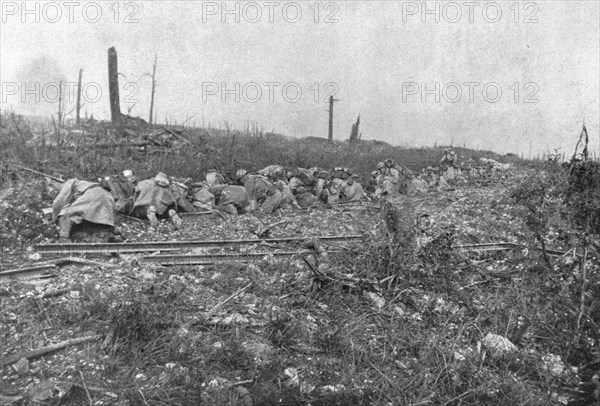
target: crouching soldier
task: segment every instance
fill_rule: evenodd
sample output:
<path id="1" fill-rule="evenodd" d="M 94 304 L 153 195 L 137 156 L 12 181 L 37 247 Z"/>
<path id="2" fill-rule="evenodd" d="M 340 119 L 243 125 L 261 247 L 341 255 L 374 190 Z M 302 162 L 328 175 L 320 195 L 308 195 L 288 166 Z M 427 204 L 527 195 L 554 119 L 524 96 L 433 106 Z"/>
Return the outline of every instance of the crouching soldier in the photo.
<path id="1" fill-rule="evenodd" d="M 363 196 L 364 192 L 361 184 L 356 180 L 357 176 L 353 175 L 352 178 L 345 180 L 340 189 L 340 195 L 339 193 L 340 200 L 345 201 L 360 201 Z"/>
<path id="2" fill-rule="evenodd" d="M 158 221 L 157 216 L 163 216 L 168 215 L 176 229 L 180 228 L 182 224 L 181 218 L 177 215 L 176 211 L 178 206 L 176 200 L 171 191 L 169 178 L 163 173 L 158 173 L 154 179 L 149 179 L 139 182 L 135 188 L 133 205 L 131 214 L 140 218 L 148 218 L 152 227 L 158 227 Z"/>
<path id="3" fill-rule="evenodd" d="M 387 196 L 397 196 L 400 192 L 400 171 L 396 167 L 391 159 L 387 159 L 384 164 L 384 162 L 378 163 L 377 168 L 378 173 L 377 178 L 377 185 L 379 192 L 379 194 Z"/>
<path id="4" fill-rule="evenodd" d="M 252 175 L 243 169 L 239 169 L 236 174 L 236 180 L 239 184 L 244 186 L 249 199 L 249 205 L 248 210 L 251 211 L 259 210 L 261 212 L 268 214 L 275 212 L 280 208 L 283 200 L 282 193 L 264 177 L 260 175 Z"/>
<path id="5" fill-rule="evenodd" d="M 84 221 L 111 227 L 114 232 L 114 206 L 115 202 L 113 197 L 109 191 L 103 188 L 100 184 L 76 179 L 71 179 L 63 184 L 52 205 L 53 215 L 53 220 L 58 221 L 59 231 L 59 242 L 70 242 L 70 234 L 73 225 L 80 224 Z"/>

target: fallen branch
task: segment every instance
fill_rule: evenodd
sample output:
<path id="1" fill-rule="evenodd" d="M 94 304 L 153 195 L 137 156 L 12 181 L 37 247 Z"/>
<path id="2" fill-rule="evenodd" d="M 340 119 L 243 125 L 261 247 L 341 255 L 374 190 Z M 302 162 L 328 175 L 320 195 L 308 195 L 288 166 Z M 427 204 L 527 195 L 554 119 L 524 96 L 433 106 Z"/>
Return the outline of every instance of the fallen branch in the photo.
<path id="1" fill-rule="evenodd" d="M 74 263 L 83 265 L 104 266 L 110 267 L 114 267 L 117 265 L 106 263 L 108 262 L 102 262 L 85 259 L 81 258 L 71 257 L 65 257 L 67 258 L 62 258 L 50 261 L 50 263 L 53 263 L 57 265 L 62 265 L 70 263 Z"/>
<path id="2" fill-rule="evenodd" d="M 66 182 L 63 179 L 38 171 L 18 165 L 14 164 L 9 164 L 12 166 L 17 169 L 18 169 L 32 173 L 38 175 L 43 176 L 50 179 L 58 182 L 62 183 Z"/>
<path id="3" fill-rule="evenodd" d="M 18 275 L 20 274 L 33 272 L 37 272 L 56 268 L 56 265 L 52 263 L 48 263 L 46 264 L 42 264 L 34 266 L 9 270 L 0 272 L 0 278 L 2 277 Z"/>
<path id="4" fill-rule="evenodd" d="M 179 213 L 179 215 L 183 217 L 194 216 L 207 215 L 215 213 L 215 211 L 210 210 L 208 211 L 189 212 L 183 213 Z"/>
<path id="5" fill-rule="evenodd" d="M 141 219 L 124 214 L 117 211 L 114 211 L 114 213 L 126 219 L 139 222 L 140 224 L 144 224 L 144 221 Z"/>
<path id="6" fill-rule="evenodd" d="M 257 235 L 259 237 L 265 237 L 269 234 L 270 230 L 279 225 L 285 224 L 290 220 L 286 219 L 283 219 L 285 220 L 282 220 L 267 226 L 263 228 L 262 224 L 258 226 L 257 230 L 253 233 Z"/>
<path id="7" fill-rule="evenodd" d="M 84 388 L 89 402 L 89 405 L 91 406 L 93 405 L 93 401 L 90 395 L 89 391 L 85 382 L 84 377 L 81 371 L 78 371 Z"/>
<path id="8" fill-rule="evenodd" d="M 88 336 L 66 340 L 59 343 L 36 349 L 11 355 L 4 358 L 0 361 L 0 370 L 4 367 L 12 364 L 20 360 L 21 358 L 32 359 L 72 346 L 87 342 L 96 340 L 102 336 L 98 335 L 91 335 L 93 336 Z"/>
<path id="9" fill-rule="evenodd" d="M 53 269 L 59 266 L 71 263 L 75 263 L 84 265 L 105 266 L 111 267 L 115 267 L 116 265 L 103 262 L 94 261 L 81 258 L 71 257 L 62 258 L 48 261 L 44 263 L 29 267 L 23 268 L 19 268 L 11 270 L 0 272 L 0 277 L 13 276 L 26 273 L 30 273 Z"/>
<path id="10" fill-rule="evenodd" d="M 338 241 L 359 240 L 365 237 L 362 235 L 341 235 L 339 236 L 316 236 L 294 237 L 265 238 L 229 240 L 203 240 L 144 242 L 112 243 L 69 243 L 47 244 L 39 244 L 34 246 L 36 252 L 43 254 L 63 254 L 68 255 L 90 253 L 106 254 L 109 253 L 148 252 L 154 252 L 158 251 L 169 252 L 177 251 L 202 247 L 220 247 L 228 245 L 243 245 L 264 243 L 268 244 L 273 243 L 288 243 L 301 242 L 309 240 L 318 240 L 324 243 L 331 241 Z"/>
<path id="11" fill-rule="evenodd" d="M 43 294 L 38 296 L 37 299 L 45 299 L 60 296 L 70 292 L 70 289 L 57 289 L 59 290 L 54 290 L 46 292 Z"/>
<path id="12" fill-rule="evenodd" d="M 253 284 L 251 283 L 240 289 L 231 295 L 227 298 L 220 302 L 207 312 L 205 316 L 207 318 L 211 316 L 220 308 L 225 304 L 246 290 Z"/>
<path id="13" fill-rule="evenodd" d="M 0 404 L 10 404 L 15 404 L 18 402 L 22 401 L 24 398 L 24 396 L 14 396 L 0 395 Z"/>
<path id="14" fill-rule="evenodd" d="M 192 143 L 187 139 L 187 138 L 182 135 L 175 132 L 163 126 L 162 128 L 167 132 L 172 135 L 176 138 L 188 144 Z"/>
<path id="15" fill-rule="evenodd" d="M 290 251 L 288 252 L 260 252 L 244 253 L 240 252 L 234 253 L 193 254 L 176 254 L 154 255 L 145 256 L 141 258 L 144 262 L 157 263 L 164 266 L 175 265 L 204 265 L 227 261 L 241 261 L 261 260 L 265 257 L 273 256 L 274 257 L 291 257 L 302 254 L 309 253 L 309 251 Z"/>

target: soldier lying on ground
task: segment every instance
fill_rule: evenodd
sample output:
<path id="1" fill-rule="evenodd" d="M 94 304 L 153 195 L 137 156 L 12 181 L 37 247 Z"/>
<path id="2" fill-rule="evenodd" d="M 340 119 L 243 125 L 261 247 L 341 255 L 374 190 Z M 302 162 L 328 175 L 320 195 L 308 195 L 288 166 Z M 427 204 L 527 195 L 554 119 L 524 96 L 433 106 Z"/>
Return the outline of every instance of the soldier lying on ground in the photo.
<path id="1" fill-rule="evenodd" d="M 108 187 L 115 201 L 115 211 L 125 214 L 129 214 L 133 204 L 133 197 L 136 186 L 138 182 L 138 178 L 134 175 L 131 170 L 125 170 L 122 176 L 113 176 L 105 178 L 104 180 L 108 185 Z"/>
<path id="2" fill-rule="evenodd" d="M 339 178 L 331 178 L 326 182 L 320 195 L 320 199 L 323 203 L 328 204 L 333 204 L 339 201 L 340 199 L 341 188 L 345 181 Z"/>
<path id="3" fill-rule="evenodd" d="M 209 192 L 210 186 L 204 182 L 197 182 L 190 185 L 189 196 L 193 206 L 197 209 L 202 210 L 212 210 L 215 205 L 215 195 Z"/>
<path id="4" fill-rule="evenodd" d="M 257 171 L 258 174 L 263 176 L 267 178 L 270 182 L 274 183 L 279 180 L 286 180 L 286 173 L 283 167 L 279 165 L 271 165 L 261 170 Z"/>
<path id="5" fill-rule="evenodd" d="M 184 213 L 197 211 L 191 202 L 188 197 L 189 189 L 188 185 L 191 184 L 191 179 L 177 178 L 171 178 L 170 181 L 169 188 L 175 199 L 177 206 L 177 211 Z"/>
<path id="6" fill-rule="evenodd" d="M 208 192 L 212 194 L 215 200 L 214 204 L 214 208 L 230 214 L 242 214 L 247 210 L 250 202 L 246 190 L 243 186 L 233 185 L 215 185 L 208 188 Z"/>
<path id="7" fill-rule="evenodd" d="M 317 180 L 311 173 L 309 169 L 299 168 L 288 173 L 289 183 L 289 188 L 299 206 L 305 208 L 314 205 L 317 201 L 315 194 L 315 187 L 317 184 Z"/>
<path id="8" fill-rule="evenodd" d="M 362 186 L 357 180 L 358 176 L 353 176 L 352 178 L 345 180 L 340 189 L 340 194 L 339 196 L 341 201 L 360 201 L 364 194 Z"/>
<path id="9" fill-rule="evenodd" d="M 255 175 L 249 174 L 245 169 L 239 169 L 236 174 L 236 181 L 245 188 L 249 199 L 249 205 L 248 210 L 253 211 L 257 210 L 264 213 L 269 214 L 275 212 L 280 208 L 283 198 L 282 193 L 271 183 L 264 177 L 260 175 Z"/>
<path id="10" fill-rule="evenodd" d="M 178 207 L 177 200 L 169 187 L 171 182 L 167 176 L 163 173 L 159 173 L 153 179 L 149 179 L 139 182 L 135 188 L 132 210 L 130 214 L 140 218 L 148 218 L 152 227 L 157 227 L 158 223 L 157 216 L 168 216 L 177 230 L 183 225 L 181 219 L 176 212 Z"/>
<path id="11" fill-rule="evenodd" d="M 296 208 L 294 209 L 300 208 L 297 202 L 295 197 L 291 191 L 289 185 L 286 181 L 282 179 L 278 179 L 273 182 L 273 184 L 282 194 L 282 201 L 280 207 L 281 209 Z"/>
<path id="12" fill-rule="evenodd" d="M 362 186 L 353 180 L 351 172 L 346 168 L 336 167 L 330 171 L 329 176 L 324 185 L 319 197 L 321 201 L 327 204 L 332 204 L 340 201 L 359 200 L 363 194 Z"/>
<path id="13" fill-rule="evenodd" d="M 320 197 L 323 190 L 327 181 L 331 179 L 331 174 L 327 171 L 323 169 L 314 167 L 310 169 L 311 174 L 316 178 L 317 182 L 315 186 L 315 196 Z"/>
<path id="14" fill-rule="evenodd" d="M 80 224 L 84 221 L 111 227 L 114 233 L 114 199 L 109 191 L 103 188 L 100 184 L 76 179 L 70 179 L 63 184 L 52 205 L 53 215 L 53 220 L 58 221 L 60 242 L 66 242 L 70 241 L 70 234 L 73 225 Z"/>

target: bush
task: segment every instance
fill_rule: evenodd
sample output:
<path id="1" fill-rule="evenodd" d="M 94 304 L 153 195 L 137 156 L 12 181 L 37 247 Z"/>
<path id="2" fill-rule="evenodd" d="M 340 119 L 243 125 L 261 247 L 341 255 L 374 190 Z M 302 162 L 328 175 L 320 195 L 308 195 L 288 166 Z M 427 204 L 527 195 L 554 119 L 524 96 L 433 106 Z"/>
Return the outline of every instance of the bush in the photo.
<path id="1" fill-rule="evenodd" d="M 588 161 L 575 164 L 569 169 L 568 182 L 565 192 L 565 196 L 567 204 L 572 211 L 572 217 L 574 222 L 585 232 L 596 234 L 600 234 L 600 162 L 592 161 Z"/>

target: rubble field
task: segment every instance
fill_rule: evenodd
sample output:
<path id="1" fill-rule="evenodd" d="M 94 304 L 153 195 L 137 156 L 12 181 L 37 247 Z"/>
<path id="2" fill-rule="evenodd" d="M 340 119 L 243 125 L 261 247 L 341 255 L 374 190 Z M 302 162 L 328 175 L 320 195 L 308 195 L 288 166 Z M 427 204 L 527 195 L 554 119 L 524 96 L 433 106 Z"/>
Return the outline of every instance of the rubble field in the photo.
<path id="1" fill-rule="evenodd" d="M 208 214 L 183 216 L 184 226 L 178 231 L 165 219 L 154 230 L 143 220 L 116 217 L 126 243 L 204 240 L 240 240 L 236 243 L 192 248 L 167 254 L 207 255 L 227 254 L 226 258 L 200 265 L 162 266 L 155 253 L 44 254 L 34 247 L 58 241 L 56 226 L 43 219 L 42 209 L 50 206 L 59 184 L 30 173 L 17 171 L 1 174 L 0 275 L 0 404 L 5 405 L 410 405 L 562 405 L 581 406 L 597 404 L 600 394 L 599 318 L 600 276 L 596 236 L 589 236 L 584 250 L 577 229 L 550 207 L 561 207 L 563 201 L 554 197 L 543 202 L 544 228 L 531 216 L 542 212 L 515 200 L 516 188 L 527 191 L 526 177 L 544 172 L 542 165 L 523 164 L 507 177 L 481 182 L 460 182 L 448 191 L 431 189 L 395 200 L 389 206 L 367 199 L 357 204 L 284 211 L 281 216 Z M 80 229 L 73 236 L 74 242 L 93 243 L 106 239 L 101 230 Z M 229 151 L 228 142 L 213 134 L 204 138 L 203 151 Z M 328 154 L 343 163 L 345 146 L 336 144 Z M 361 239 L 318 240 L 322 236 L 357 236 Z M 177 137 L 166 127 L 155 134 Z M 301 158 L 304 152 L 293 149 L 287 153 Z M 248 253 L 261 253 L 260 257 L 247 260 Z M 117 161 L 111 169 L 126 169 Z M 293 236 L 304 240 L 277 241 Z M 103 174 L 100 166 L 87 168 Z"/>

